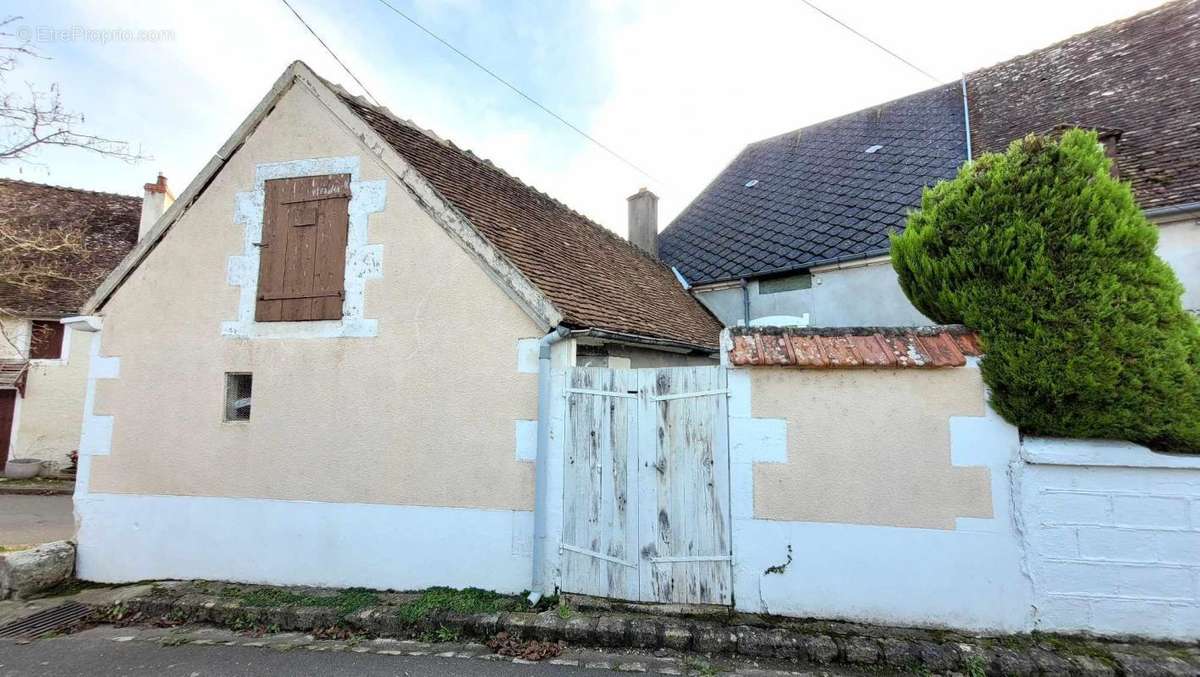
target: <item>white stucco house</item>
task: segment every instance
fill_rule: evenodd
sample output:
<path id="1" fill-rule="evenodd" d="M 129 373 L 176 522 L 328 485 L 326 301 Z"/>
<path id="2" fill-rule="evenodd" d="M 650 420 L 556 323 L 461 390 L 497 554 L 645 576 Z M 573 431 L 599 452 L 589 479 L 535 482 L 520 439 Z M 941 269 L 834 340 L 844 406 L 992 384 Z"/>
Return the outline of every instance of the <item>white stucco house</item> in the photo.
<path id="1" fill-rule="evenodd" d="M 78 309 L 108 273 L 133 248 L 140 232 L 161 213 L 161 204 L 171 196 L 161 175 L 156 183 L 146 184 L 146 199 L 0 178 L 0 217 L 6 234 L 23 244 L 66 245 L 65 253 L 42 256 L 28 254 L 28 271 L 42 271 L 28 276 L 14 275 L 0 287 L 0 475 L 9 458 L 44 460 L 45 471 L 69 466 L 79 443 L 86 381 L 89 368 L 88 335 L 64 326 L 63 319 L 78 315 Z"/>

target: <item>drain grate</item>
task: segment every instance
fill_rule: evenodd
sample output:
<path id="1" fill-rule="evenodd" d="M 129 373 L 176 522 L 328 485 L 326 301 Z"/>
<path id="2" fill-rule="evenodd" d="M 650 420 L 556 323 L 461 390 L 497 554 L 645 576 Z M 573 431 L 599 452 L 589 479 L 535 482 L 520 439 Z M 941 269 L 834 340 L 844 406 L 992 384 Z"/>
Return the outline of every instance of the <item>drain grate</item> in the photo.
<path id="1" fill-rule="evenodd" d="M 33 639 L 48 633 L 64 629 L 89 616 L 93 610 L 89 607 L 73 600 L 59 605 L 39 611 L 31 615 L 4 625 L 0 627 L 0 638 L 19 639 Z"/>

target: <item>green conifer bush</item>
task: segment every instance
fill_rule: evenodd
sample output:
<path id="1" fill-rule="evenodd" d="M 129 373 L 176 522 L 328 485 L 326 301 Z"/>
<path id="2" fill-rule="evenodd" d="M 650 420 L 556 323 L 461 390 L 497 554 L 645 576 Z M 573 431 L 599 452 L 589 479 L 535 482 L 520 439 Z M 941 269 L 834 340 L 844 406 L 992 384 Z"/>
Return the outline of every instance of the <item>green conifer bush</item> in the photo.
<path id="1" fill-rule="evenodd" d="M 1200 453 L 1200 323 L 1181 307 L 1182 287 L 1171 268 L 1156 255 L 1157 228 L 1144 217 L 1128 185 L 1111 177 L 1109 161 L 1093 132 L 1070 130 L 1057 140 L 1033 135 L 1013 143 L 1004 154 L 988 154 L 964 166 L 954 178 L 925 191 L 920 209 L 911 214 L 904 232 L 891 238 L 892 260 L 905 294 L 922 313 L 940 323 L 962 323 L 978 331 L 986 354 L 980 367 L 996 411 L 1028 434 L 1129 440 L 1161 450 Z"/>

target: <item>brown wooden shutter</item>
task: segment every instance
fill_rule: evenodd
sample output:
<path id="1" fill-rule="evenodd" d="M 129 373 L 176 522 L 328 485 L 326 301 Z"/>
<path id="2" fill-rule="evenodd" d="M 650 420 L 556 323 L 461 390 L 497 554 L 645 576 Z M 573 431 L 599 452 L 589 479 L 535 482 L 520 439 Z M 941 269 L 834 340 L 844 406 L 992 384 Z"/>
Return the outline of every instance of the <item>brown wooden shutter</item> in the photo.
<path id="1" fill-rule="evenodd" d="M 57 321 L 34 320 L 31 324 L 32 329 L 29 359 L 61 359 L 63 343 L 65 332 L 65 326 Z"/>
<path id="2" fill-rule="evenodd" d="M 342 174 L 266 181 L 264 215 L 255 319 L 261 321 L 341 320 L 344 295 L 345 252 L 348 233 L 348 204 L 350 197 L 350 175 Z"/>

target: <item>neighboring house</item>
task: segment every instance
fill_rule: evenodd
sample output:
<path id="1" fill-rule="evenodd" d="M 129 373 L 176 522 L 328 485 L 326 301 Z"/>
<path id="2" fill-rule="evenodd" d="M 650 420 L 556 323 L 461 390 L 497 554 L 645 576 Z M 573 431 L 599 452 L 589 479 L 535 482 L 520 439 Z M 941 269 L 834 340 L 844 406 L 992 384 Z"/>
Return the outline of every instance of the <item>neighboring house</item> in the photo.
<path id="1" fill-rule="evenodd" d="M 94 580 L 195 577 L 404 587 L 460 583 L 516 591 L 529 586 L 539 409 L 539 382 L 554 364 L 635 367 L 716 363 L 721 323 L 683 289 L 669 269 L 602 227 L 480 158 L 329 83 L 296 61 L 84 308 L 80 323 L 103 329 L 92 338 L 93 359 L 76 491 L 80 576 Z"/>
<path id="2" fill-rule="evenodd" d="M 908 212 L 919 206 L 922 188 L 952 177 L 969 155 L 1002 150 L 1015 138 L 1075 126 L 1096 129 L 1115 161 L 1120 177 L 1129 180 L 1147 216 L 1160 225 L 1159 254 L 1174 267 L 1186 289 L 1183 305 L 1200 313 L 1200 147 L 1194 122 L 1200 94 L 1194 75 L 1200 71 L 1200 2 L 1177 2 L 1083 33 L 1038 51 L 971 73 L 959 81 L 749 145 L 660 235 L 658 245 L 662 260 L 676 269 L 697 296 L 727 324 L 791 324 L 819 326 L 898 326 L 929 323 L 903 296 L 888 257 L 888 233 L 902 229 Z"/>
<path id="3" fill-rule="evenodd" d="M 60 320 L 78 314 L 78 310 L 107 274 L 137 243 L 144 199 L 0 178 L 0 217 L 9 248 L 18 240 L 29 242 L 27 235 L 52 232 L 77 236 L 81 246 L 69 255 L 55 257 L 46 277 L 58 277 L 35 291 L 19 285 L 0 283 L 0 418 L 0 472 L 8 458 L 38 458 L 55 467 L 69 466 L 72 453 L 78 448 L 89 359 L 87 335 L 67 328 Z M 146 186 L 167 197 L 165 180 Z"/>

